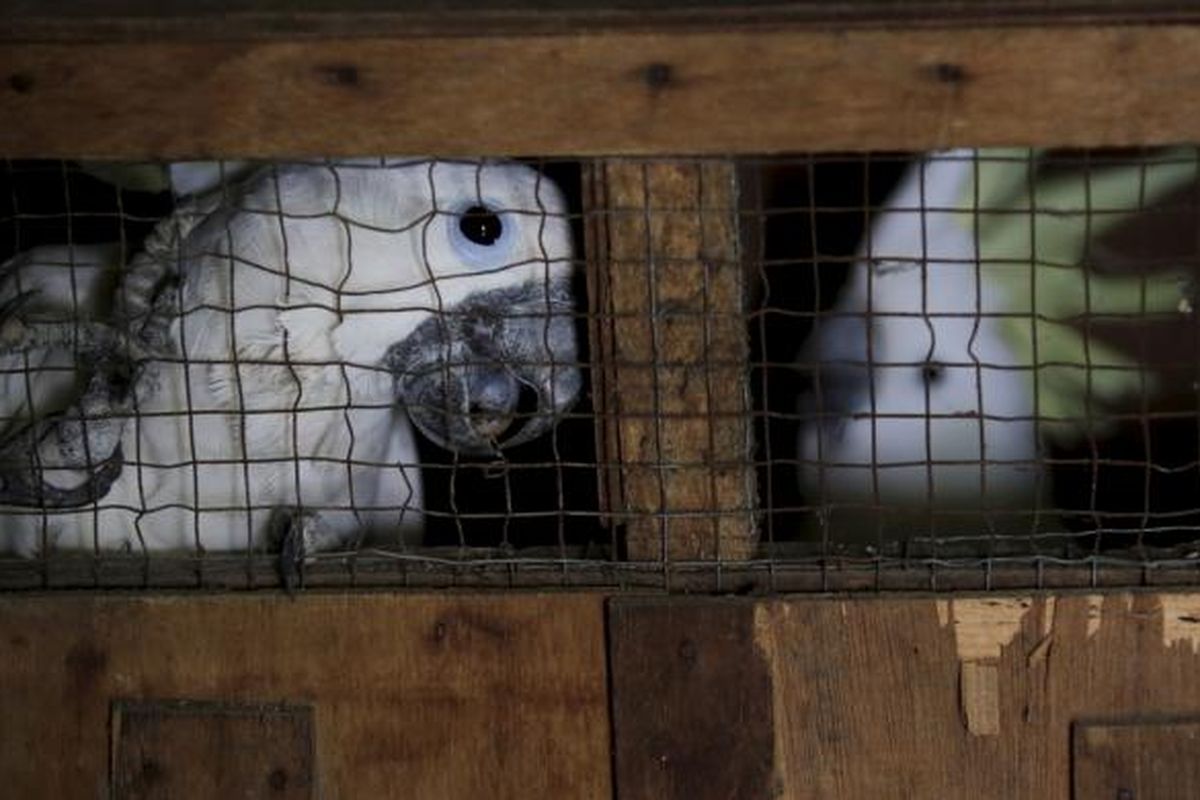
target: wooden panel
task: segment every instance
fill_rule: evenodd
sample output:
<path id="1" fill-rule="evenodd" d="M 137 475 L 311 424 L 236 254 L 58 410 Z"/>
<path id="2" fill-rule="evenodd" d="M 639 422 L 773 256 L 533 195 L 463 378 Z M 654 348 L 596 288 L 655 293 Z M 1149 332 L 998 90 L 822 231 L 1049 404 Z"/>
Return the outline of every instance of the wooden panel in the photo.
<path id="1" fill-rule="evenodd" d="M 679 603 L 663 600 L 615 602 L 610 615 L 615 770 L 620 799 L 643 798 L 658 800 L 705 798 L 762 798 L 771 796 L 772 766 L 771 687 L 768 665 L 754 647 L 753 605 L 749 603 Z"/>
<path id="2" fill-rule="evenodd" d="M 1112 594 L 1059 596 L 765 605 L 758 621 L 759 641 L 774 665 L 778 763 L 790 798 L 908 796 L 998 798 L 1070 798 L 1070 723 L 1079 717 L 1121 713 L 1193 712 L 1200 708 L 1200 688 L 1191 677 L 1200 666 L 1193 638 L 1200 630 L 1183 621 L 1200 602 L 1197 595 Z"/>
<path id="3" fill-rule="evenodd" d="M 593 165 L 588 191 L 594 269 L 591 290 L 597 312 L 595 339 L 600 355 L 596 395 L 606 434 L 601 442 L 604 464 L 620 464 L 616 480 L 609 469 L 608 503 L 625 516 L 627 555 L 631 560 L 746 558 L 756 542 L 754 473 L 747 384 L 748 332 L 738 219 L 739 197 L 734 165 L 725 161 L 609 160 Z"/>
<path id="4" fill-rule="evenodd" d="M 1200 594 L 1114 593 L 986 597 L 734 600 L 673 600 L 669 629 L 659 629 L 660 644 L 636 632 L 663 619 L 663 608 L 614 599 L 611 620 L 616 734 L 640 706 L 657 706 L 664 719 L 693 720 L 699 709 L 714 708 L 729 730 L 752 739 L 770 730 L 773 740 L 771 789 L 781 798 L 852 798 L 909 797 L 1070 799 L 1071 795 L 1071 725 L 1078 720 L 1154 715 L 1175 717 L 1200 713 Z M 689 639 L 697 653 L 721 642 L 723 663 L 743 663 L 749 676 L 733 675 L 672 693 L 658 684 L 622 681 L 617 646 L 631 637 L 642 642 L 633 655 L 643 666 L 678 661 L 680 642 Z M 690 737 L 707 734 L 715 752 L 708 764 L 690 761 L 692 797 L 728 797 L 718 790 L 727 774 L 748 769 L 753 756 L 728 746 L 711 728 L 672 727 L 675 738 L 699 749 Z M 770 715 L 758 714 L 751 703 L 730 707 L 728 693 L 745 698 L 765 662 L 773 703 Z M 645 778 L 623 770 L 618 763 L 618 797 L 647 797 Z M 1167 789 L 1186 793 L 1136 797 L 1193 796 L 1187 774 L 1174 779 L 1166 773 Z M 716 606 L 715 612 L 679 611 Z"/>
<path id="5" fill-rule="evenodd" d="M 1200 108 L 1184 99 L 1200 79 L 1200 25 L 1170 23 L 1140 26 L 899 28 L 870 29 L 776 25 L 717 31 L 683 25 L 655 30 L 587 28 L 538 35 L 351 38 L 154 41 L 10 41 L 0 54 L 0 154 L 7 156 L 150 158 L 401 153 L 545 155 L 758 152 L 846 149 L 926 149 L 966 144 L 1128 145 L 1200 139 Z"/>
<path id="6" fill-rule="evenodd" d="M 592 595 L 429 596 L 382 594 L 307 595 L 292 599 L 279 596 L 8 596 L 0 599 L 0 640 L 7 654 L 0 662 L 0 777 L 8 797 L 103 797 L 108 785 L 109 706 L 113 700 L 186 698 L 234 703 L 287 702 L 313 706 L 319 797 L 411 797 L 611 797 L 602 598 Z"/>
<path id="7" fill-rule="evenodd" d="M 1101 798 L 1116 800 L 1190 800 L 1200 796 L 1200 720 L 1157 721 L 1132 719 L 1119 722 L 1093 722 L 1076 725 L 1073 732 L 1074 798 Z"/>
<path id="8" fill-rule="evenodd" d="M 645 0 L 636 3 L 622 0 L 208 0 L 201 4 L 188 0 L 61 0 L 50 6 L 37 0 L 0 0 L 0 37 L 81 40 L 120 36 L 135 40 L 150 37 L 194 38 L 199 35 L 264 39 L 288 36 L 409 35 L 432 33 L 506 35 L 567 30 L 662 26 L 721 29 L 737 26 L 776 27 L 782 25 L 897 26 L 919 24 L 937 26 L 1008 22 L 1065 23 L 1141 21 L 1175 22 L 1198 18 L 1200 12 L 1185 0 L 1029 0 L 823 0 Z"/>
<path id="9" fill-rule="evenodd" d="M 882 552 L 882 557 L 819 554 L 819 543 L 760 543 L 758 559 L 723 563 L 717 570 L 711 562 L 674 563 L 667 570 L 614 560 L 582 547 L 521 548 L 521 559 L 513 560 L 511 551 L 453 546 L 422 548 L 422 559 L 409 561 L 378 557 L 321 560 L 306 566 L 305 588 L 334 590 L 402 587 L 411 590 L 663 589 L 665 580 L 676 592 L 738 594 L 887 591 L 1020 591 L 1036 587 L 1047 591 L 1121 589 L 1133 586 L 1166 590 L 1193 587 L 1200 583 L 1200 563 L 1157 560 L 1176 557 L 1175 552 L 1147 550 L 1144 554 L 1106 555 L 1104 562 L 1058 562 L 1035 556 L 999 560 L 965 559 L 970 565 L 922 565 L 923 554 L 914 555 L 915 563 L 905 561 L 900 550 Z M 0 592 L 47 589 L 190 589 L 235 590 L 275 588 L 279 585 L 278 563 L 269 555 L 210 553 L 198 560 L 192 555 L 156 554 L 152 557 L 112 552 L 97 557 L 60 553 L 39 562 L 17 557 L 0 557 Z"/>
<path id="10" fill-rule="evenodd" d="M 182 701 L 115 703 L 113 715 L 113 800 L 181 800 L 211 798 L 245 798 L 269 796 L 281 800 L 305 800 L 314 796 L 312 713 L 310 708 L 272 705 L 197 703 Z"/>

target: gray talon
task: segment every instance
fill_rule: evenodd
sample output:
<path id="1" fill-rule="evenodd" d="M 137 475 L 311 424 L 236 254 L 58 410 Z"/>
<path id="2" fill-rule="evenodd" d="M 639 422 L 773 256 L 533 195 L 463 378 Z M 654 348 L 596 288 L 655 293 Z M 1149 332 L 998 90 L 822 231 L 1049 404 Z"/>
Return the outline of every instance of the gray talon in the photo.
<path id="1" fill-rule="evenodd" d="M 132 396 L 132 369 L 120 358 L 110 353 L 95 356 L 96 364 L 81 396 L 66 410 L 37 419 L 5 436 L 0 442 L 0 503 L 19 506 L 49 508 L 72 508 L 96 502 L 104 497 L 121 474 L 124 464 L 120 442 Z M 61 488 L 45 482 L 44 473 L 57 470 L 85 473 L 86 477 L 73 488 Z"/>
<path id="2" fill-rule="evenodd" d="M 323 537 L 323 530 L 319 515 L 315 512 L 308 512 L 281 507 L 275 511 L 269 524 L 271 546 L 278 550 L 277 565 L 284 591 L 290 594 L 303 584 L 304 568 L 310 553 L 316 552 Z"/>

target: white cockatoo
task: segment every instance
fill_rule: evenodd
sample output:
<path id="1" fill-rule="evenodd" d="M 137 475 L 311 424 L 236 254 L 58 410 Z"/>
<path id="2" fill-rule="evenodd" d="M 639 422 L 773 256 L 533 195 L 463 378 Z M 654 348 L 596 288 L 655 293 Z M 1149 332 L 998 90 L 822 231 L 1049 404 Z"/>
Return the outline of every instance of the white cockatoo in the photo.
<path id="1" fill-rule="evenodd" d="M 422 529 L 422 492 L 412 424 L 437 444 L 462 453 L 489 453 L 546 433 L 574 402 L 581 388 L 571 294 L 572 244 L 564 201 L 556 186 L 531 167 L 502 161 L 385 160 L 263 165 L 210 191 L 204 181 L 179 192 L 180 203 L 125 264 L 117 248 L 40 248 L 11 260 L 0 271 L 0 359 L 6 384 L 0 426 L 0 488 L 6 549 L 30 555 L 48 547 L 228 550 L 279 544 L 297 558 L 373 535 L 414 542 Z"/>
<path id="2" fill-rule="evenodd" d="M 800 486 L 836 540 L 851 541 L 1041 531 L 1057 525 L 1049 504 L 1049 476 L 1041 456 L 1047 441 L 1068 442 L 1104 433 L 1117 406 L 1154 392 L 1154 380 L 1131 356 L 1094 332 L 1088 320 L 1113 321 L 1126 336 L 1142 321 L 1186 312 L 1189 282 L 1180 271 L 1164 270 L 1152 275 L 1119 275 L 1097 269 L 1100 237 L 1198 178 L 1198 163 L 1194 151 L 1170 151 L 1138 161 L 1050 164 L 1044 154 L 1027 150 L 959 150 L 923 156 L 909 171 L 873 221 L 838 303 L 820 316 L 798 362 L 813 373 L 812 391 L 801 399 L 802 429 L 799 442 Z"/>

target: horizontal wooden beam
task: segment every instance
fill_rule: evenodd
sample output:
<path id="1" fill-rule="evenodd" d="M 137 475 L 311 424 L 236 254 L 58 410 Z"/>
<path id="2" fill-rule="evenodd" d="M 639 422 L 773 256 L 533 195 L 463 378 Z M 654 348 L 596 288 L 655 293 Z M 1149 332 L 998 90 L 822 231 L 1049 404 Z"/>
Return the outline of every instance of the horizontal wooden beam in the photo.
<path id="1" fill-rule="evenodd" d="M 227 156 L 276 157 L 406 153 L 568 156 L 607 154 L 736 154 L 875 149 L 920 150 L 958 145 L 1045 144 L 1079 146 L 1150 144 L 1200 139 L 1200 110 L 1188 98 L 1200 79 L 1200 25 L 1176 21 L 1159 24 L 1052 25 L 862 28 L 837 23 L 725 29 L 663 25 L 651 30 L 578 26 L 564 32 L 314 38 L 292 34 L 264 40 L 228 40 L 203 31 L 192 37 L 126 41 L 117 36 L 63 42 L 37 41 L 37 25 L 27 24 L 0 49 L 0 157 L 177 158 Z"/>
<path id="2" fill-rule="evenodd" d="M 0 0 L 0 40 L 79 41 L 122 38 L 132 41 L 160 38 L 274 39 L 310 36 L 508 35 L 538 33 L 577 33 L 616 29 L 684 29 L 777 28 L 781 25 L 859 27 L 952 27 L 976 24 L 1082 24 L 1136 22 L 1177 22 L 1200 19 L 1200 9 L 1185 0 L 965 0 L 737 0 L 208 0 L 202 3 L 186 0 L 60 0 L 52 4 L 31 0 Z"/>
<path id="3" fill-rule="evenodd" d="M 365 553 L 353 557 L 329 556 L 305 566 L 305 590 L 338 590 L 375 588 L 508 590 L 517 589 L 585 589 L 613 593 L 665 589 L 688 593 L 737 592 L 742 594 L 851 592 L 1040 590 L 1195 587 L 1200 583 L 1200 563 L 1186 558 L 1147 560 L 1131 556 L 1066 559 L 1034 555 L 997 560 L 985 557 L 940 560 L 800 555 L 764 548 L 756 560 L 748 561 L 637 562 L 615 561 L 610 553 L 569 549 L 559 553 L 531 550 L 505 551 L 432 547 L 403 557 Z M 262 590 L 279 586 L 277 561 L 269 556 L 206 554 L 202 557 L 158 554 L 151 558 L 111 552 L 101 558 L 56 556 L 42 561 L 0 558 L 0 592 L 77 589 Z"/>

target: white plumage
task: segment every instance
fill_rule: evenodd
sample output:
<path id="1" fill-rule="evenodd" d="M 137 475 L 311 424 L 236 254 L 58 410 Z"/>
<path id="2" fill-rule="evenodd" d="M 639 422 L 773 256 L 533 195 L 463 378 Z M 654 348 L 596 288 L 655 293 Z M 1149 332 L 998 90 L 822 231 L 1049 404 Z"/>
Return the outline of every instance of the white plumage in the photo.
<path id="1" fill-rule="evenodd" d="M 1146 241 L 1152 236 L 1181 237 L 1184 246 L 1194 240 L 1194 203 L 1187 202 L 1198 175 L 1195 150 L 1179 149 L 1147 154 L 1135 160 L 1074 158 L 1026 150 L 953 151 L 926 155 L 912 167 L 872 225 L 842 296 L 801 353 L 801 363 L 816 367 L 814 390 L 801 404 L 810 417 L 799 442 L 802 490 L 823 507 L 838 536 L 904 538 L 917 532 L 941 535 L 1034 532 L 1057 526 L 1042 451 L 1047 441 L 1072 446 L 1114 430 L 1121 411 L 1162 400 L 1166 373 L 1152 364 L 1156 354 L 1137 351 L 1143 330 L 1152 325 L 1185 323 L 1180 333 L 1191 341 L 1187 295 L 1195 281 L 1193 261 L 1176 245 L 1158 265 Z M 1164 235 L 1165 221 L 1185 230 Z"/>
<path id="2" fill-rule="evenodd" d="M 5 324 L 4 455 L 6 546 L 26 554 L 48 545 L 62 548 L 233 549 L 262 545 L 281 519 L 307 550 L 337 546 L 370 534 L 410 542 L 421 534 L 422 491 L 412 424 L 445 447 L 481 453 L 531 438 L 549 428 L 580 391 L 569 285 L 572 249 L 563 199 L 555 186 L 531 168 L 510 163 L 391 160 L 262 166 L 239 183 L 186 198 L 123 269 L 111 250 L 75 250 L 74 260 L 121 269 L 107 332 L 89 339 L 85 347 L 47 343 L 81 316 L 75 303 L 58 304 L 62 286 L 39 286 L 36 298 L 15 303 Z M 63 418 L 33 423 L 13 385 L 49 381 L 49 371 L 24 372 L 31 356 L 55 367 L 83 366 L 90 380 L 64 373 L 83 388 L 64 402 L 62 387 L 36 393 L 37 418 L 73 403 Z M 79 426 L 63 422 L 87 405 L 89 416 L 117 423 L 119 448 L 91 431 L 64 446 Z M 24 455 L 31 440 L 52 457 L 78 447 L 82 438 L 88 459 L 65 457 L 69 471 L 46 470 Z M 48 509 L 43 498 L 85 487 L 90 479 L 103 493 L 95 502 Z M 16 297 L 21 264 L 63 255 L 60 249 L 21 257 L 5 267 L 6 297 Z M 114 453 L 124 465 L 108 487 L 98 485 L 98 463 Z M 41 502 L 21 486 L 41 479 Z"/>
<path id="3" fill-rule="evenodd" d="M 994 284 L 980 278 L 970 209 L 962 209 L 959 198 L 975 164 L 969 151 L 961 151 L 932 157 L 910 170 L 874 223 L 837 305 L 821 320 L 799 359 L 801 365 L 819 365 L 814 394 L 806 398 L 801 412 L 810 415 L 799 440 L 801 486 L 808 496 L 827 505 L 829 522 L 846 538 L 874 539 L 881 528 L 890 539 L 933 529 L 943 535 L 1029 528 L 1029 517 L 1012 511 L 1036 508 L 1041 485 L 1030 364 L 1002 337 L 995 314 L 1007 305 Z"/>

